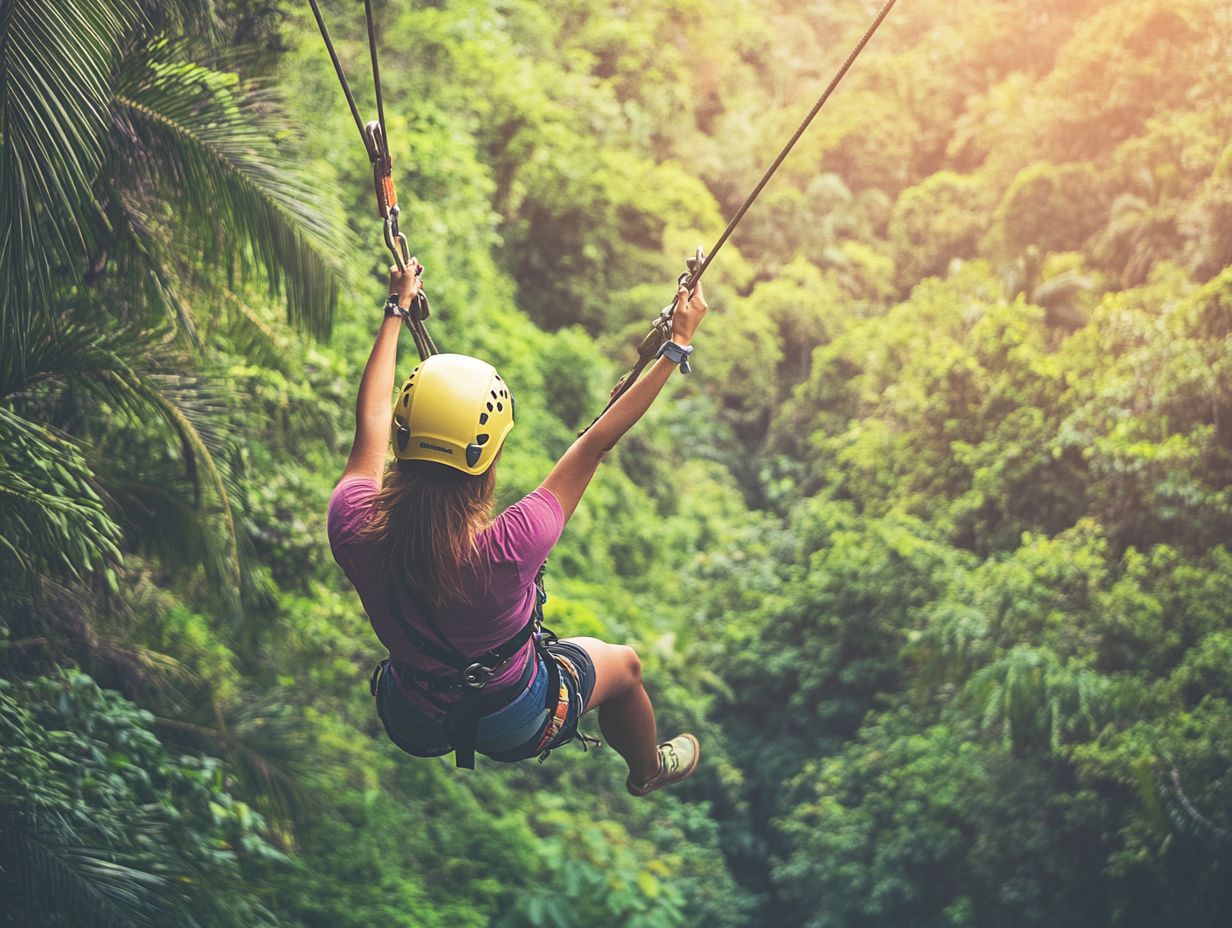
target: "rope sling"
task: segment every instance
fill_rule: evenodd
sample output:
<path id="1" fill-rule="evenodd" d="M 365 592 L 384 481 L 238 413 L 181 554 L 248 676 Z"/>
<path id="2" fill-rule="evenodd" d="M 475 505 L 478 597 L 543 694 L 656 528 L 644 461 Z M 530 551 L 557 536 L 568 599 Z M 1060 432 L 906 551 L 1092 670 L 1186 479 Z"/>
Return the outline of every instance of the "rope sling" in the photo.
<path id="1" fill-rule="evenodd" d="M 392 174 L 392 158 L 390 153 L 383 102 L 383 94 L 379 63 L 377 34 L 371 0 L 364 0 L 367 33 L 378 120 L 365 123 L 360 115 L 355 99 L 317 1 L 309 0 L 319 30 L 372 166 L 374 187 L 379 215 L 384 224 L 384 242 L 400 272 L 406 272 L 411 261 L 406 236 L 399 229 L 400 210 Z M 421 361 L 439 352 L 427 329 L 424 321 L 431 315 L 427 294 L 420 288 L 403 320 L 411 333 Z"/>
<path id="2" fill-rule="evenodd" d="M 400 271 L 407 270 L 410 258 L 406 237 L 398 228 L 399 209 L 392 174 L 392 165 L 385 122 L 375 26 L 371 0 L 364 0 L 368 42 L 378 119 L 364 124 L 339 58 L 316 0 L 308 0 L 371 164 L 379 216 L 384 222 L 384 241 Z M 678 279 L 678 285 L 692 294 L 703 275 L 753 204 L 819 113 L 898 1 L 886 0 L 883 5 L 803 120 L 729 221 L 709 252 L 699 249 L 686 263 L 687 269 Z M 637 348 L 638 359 L 631 369 L 618 381 L 597 420 L 632 386 L 663 345 L 671 339 L 672 321 L 676 303 L 674 298 L 661 312 Z M 421 289 L 403 320 L 412 333 L 421 361 L 438 352 L 425 325 L 431 309 L 426 295 Z"/>

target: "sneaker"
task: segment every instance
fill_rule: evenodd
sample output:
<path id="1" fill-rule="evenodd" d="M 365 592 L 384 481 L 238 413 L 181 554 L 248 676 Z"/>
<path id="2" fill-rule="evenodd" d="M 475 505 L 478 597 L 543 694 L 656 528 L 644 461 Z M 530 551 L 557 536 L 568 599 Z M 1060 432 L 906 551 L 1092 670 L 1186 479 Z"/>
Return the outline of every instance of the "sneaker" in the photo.
<path id="1" fill-rule="evenodd" d="M 690 776 L 696 768 L 700 757 L 700 743 L 694 735 L 685 733 L 658 746 L 660 769 L 658 773 L 643 785 L 636 784 L 630 779 L 625 780 L 629 794 L 636 796 L 644 796 L 651 792 L 678 782 Z"/>

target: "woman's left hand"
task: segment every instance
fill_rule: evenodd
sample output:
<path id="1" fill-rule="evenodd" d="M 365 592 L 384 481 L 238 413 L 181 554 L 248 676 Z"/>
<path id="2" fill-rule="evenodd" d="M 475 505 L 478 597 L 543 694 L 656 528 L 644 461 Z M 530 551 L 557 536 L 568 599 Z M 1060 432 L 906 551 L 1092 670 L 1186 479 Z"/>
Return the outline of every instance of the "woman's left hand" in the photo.
<path id="1" fill-rule="evenodd" d="M 412 257 L 409 262 L 406 270 L 401 272 L 396 265 L 390 267 L 389 293 L 398 295 L 398 305 L 404 309 L 409 308 L 416 295 L 422 291 L 423 287 L 422 281 L 423 265 L 419 263 L 416 258 Z"/>

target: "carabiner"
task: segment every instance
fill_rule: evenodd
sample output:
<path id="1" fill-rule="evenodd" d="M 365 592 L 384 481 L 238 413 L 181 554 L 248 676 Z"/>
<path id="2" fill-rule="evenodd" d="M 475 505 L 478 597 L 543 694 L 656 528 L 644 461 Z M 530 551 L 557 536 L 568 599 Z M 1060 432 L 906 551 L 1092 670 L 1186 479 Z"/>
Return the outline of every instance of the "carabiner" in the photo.
<path id="1" fill-rule="evenodd" d="M 678 287 L 684 287 L 692 292 L 691 283 L 698 271 L 704 265 L 705 255 L 703 250 L 699 245 L 694 254 L 686 259 L 687 270 L 678 276 Z M 662 323 L 670 321 L 674 314 L 677 301 L 674 296 L 672 301 L 662 309 L 656 326 Z"/>
<path id="2" fill-rule="evenodd" d="M 494 668 L 490 668 L 476 662 L 464 669 L 462 673 L 462 679 L 466 686 L 475 689 L 480 689 L 484 688 L 494 672 Z"/>
<path id="3" fill-rule="evenodd" d="M 687 272 L 682 274 L 678 280 L 681 286 L 686 286 L 691 292 L 693 288 L 692 284 L 700 268 L 704 265 L 705 259 L 705 254 L 702 248 L 698 246 L 695 251 L 694 255 L 686 259 Z"/>
<path id="4" fill-rule="evenodd" d="M 398 268 L 402 273 L 408 269 L 410 259 L 409 248 L 406 236 L 399 231 L 398 222 L 399 208 L 395 205 L 388 212 L 384 221 L 384 241 Z"/>

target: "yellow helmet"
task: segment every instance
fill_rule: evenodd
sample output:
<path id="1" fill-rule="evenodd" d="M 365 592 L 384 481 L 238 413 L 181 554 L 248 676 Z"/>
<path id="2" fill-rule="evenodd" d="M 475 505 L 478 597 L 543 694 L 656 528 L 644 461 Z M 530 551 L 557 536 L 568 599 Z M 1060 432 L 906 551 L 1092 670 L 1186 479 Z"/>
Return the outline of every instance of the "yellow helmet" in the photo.
<path id="1" fill-rule="evenodd" d="M 392 438 L 395 457 L 399 460 L 420 460 L 441 463 L 472 475 L 481 475 L 490 467 L 514 423 L 514 400 L 505 383 L 492 365 L 473 357 L 454 354 L 432 355 L 412 371 L 401 390 L 394 408 Z"/>

